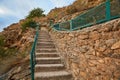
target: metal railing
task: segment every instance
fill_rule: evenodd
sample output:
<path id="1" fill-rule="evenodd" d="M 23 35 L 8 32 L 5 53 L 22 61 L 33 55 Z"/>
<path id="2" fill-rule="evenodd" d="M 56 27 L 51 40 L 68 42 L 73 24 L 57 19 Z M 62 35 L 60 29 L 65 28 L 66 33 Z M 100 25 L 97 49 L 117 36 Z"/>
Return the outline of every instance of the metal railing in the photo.
<path id="1" fill-rule="evenodd" d="M 30 67 L 31 71 L 31 80 L 34 80 L 34 73 L 36 61 L 35 58 L 35 51 L 38 37 L 39 33 L 39 25 L 37 25 L 36 30 L 36 34 L 34 40 L 34 44 L 33 42 L 32 48 L 30 54 L 30 61 L 31 69 Z"/>
<path id="2" fill-rule="evenodd" d="M 113 19 L 120 18 L 120 0 L 107 0 L 107 1 L 95 7 L 80 15 L 71 20 L 65 22 L 59 23 L 52 25 L 52 26 L 55 30 L 62 31 L 68 31 L 66 30 L 71 31 L 76 30 L 92 26 L 93 25 L 109 21 Z"/>

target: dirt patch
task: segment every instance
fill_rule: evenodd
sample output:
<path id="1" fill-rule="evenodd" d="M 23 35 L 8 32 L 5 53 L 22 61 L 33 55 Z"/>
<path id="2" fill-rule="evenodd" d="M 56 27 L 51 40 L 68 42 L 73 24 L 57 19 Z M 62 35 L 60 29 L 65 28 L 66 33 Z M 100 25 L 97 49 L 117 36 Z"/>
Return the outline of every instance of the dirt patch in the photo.
<path id="1" fill-rule="evenodd" d="M 8 57 L 4 59 L 1 59 L 0 62 L 0 75 L 4 75 L 2 74 L 6 73 L 11 69 L 17 65 L 19 64 L 17 63 L 21 63 L 19 62 L 23 59 L 17 56 L 10 56 L 12 57 Z"/>
<path id="2" fill-rule="evenodd" d="M 11 58 L 9 62 L 7 58 L 7 61 L 4 60 L 5 63 L 1 65 L 3 65 L 2 67 L 0 64 L 0 70 L 1 74 L 3 74 L 5 75 L 0 78 L 3 80 L 30 80 L 30 60 L 28 55 L 27 58 L 26 56 L 23 60 L 23 58 L 17 58 L 19 57 L 14 58 L 16 57 L 11 57 L 12 59 Z M 7 74 L 4 73 L 8 72 L 7 73 Z"/>

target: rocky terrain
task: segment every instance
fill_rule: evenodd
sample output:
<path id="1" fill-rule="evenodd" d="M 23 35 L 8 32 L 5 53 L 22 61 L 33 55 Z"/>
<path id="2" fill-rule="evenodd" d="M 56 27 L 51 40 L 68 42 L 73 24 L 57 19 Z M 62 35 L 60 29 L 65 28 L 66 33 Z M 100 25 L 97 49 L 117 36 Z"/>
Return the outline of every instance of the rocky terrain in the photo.
<path id="1" fill-rule="evenodd" d="M 5 80 L 4 78 L 8 78 L 6 80 L 20 80 L 20 77 L 23 80 L 22 78 L 26 78 L 24 79 L 27 80 L 27 75 L 30 75 L 29 62 L 29 55 L 31 48 L 31 46 L 34 40 L 35 29 L 29 28 L 25 31 L 23 32 L 21 28 L 21 24 L 20 24 L 21 22 L 17 23 L 15 23 L 11 25 L 4 29 L 5 30 L 1 32 L 0 35 L 4 37 L 4 45 L 0 47 L 2 49 L 0 50 L 5 50 L 5 53 L 1 53 L 6 55 L 3 55 L 5 56 L 0 57 L 0 75 L 4 75 L 3 76 L 3 80 Z M 26 72 L 25 70 L 26 68 Z"/>
<path id="2" fill-rule="evenodd" d="M 75 78 L 75 80 L 119 80 L 120 78 L 120 68 L 119 70 L 120 64 L 120 35 L 119 37 L 120 31 L 120 19 L 117 19 L 112 21 L 97 25 L 91 27 L 76 31 L 71 32 L 67 32 L 63 31 L 57 32 L 52 29 L 50 29 L 50 33 L 55 43 L 58 50 L 61 54 L 60 56 L 62 57 L 63 61 L 69 70 L 71 71 Z M 0 32 L 0 37 L 1 35 L 4 39 L 3 41 L 5 44 L 1 46 L 1 41 L 0 44 L 0 54 L 5 52 L 1 50 L 3 50 L 7 51 L 4 53 L 8 53 L 10 54 L 1 55 L 5 57 L 0 57 L 0 80 L 31 80 L 30 77 L 29 55 L 31 48 L 31 46 L 34 40 L 35 29 L 29 28 L 26 29 L 26 31 L 22 31 L 21 27 L 21 23 L 22 23 L 26 20 L 20 20 L 20 22 L 19 23 L 15 23 L 11 25 L 4 29 L 4 31 Z M 49 20 L 53 20 L 55 23 L 58 22 L 63 22 L 71 19 L 92 8 L 96 6 L 105 1 L 106 0 L 76 0 L 72 5 L 66 6 L 62 8 L 56 8 L 50 11 L 48 15 L 45 17 L 38 18 L 38 17 L 34 18 L 35 21 L 43 26 L 48 28 L 50 23 Z M 73 11 L 69 11 L 71 10 L 71 7 Z"/>
<path id="3" fill-rule="evenodd" d="M 74 18 L 84 12 L 96 6 L 97 6 L 103 2 L 107 1 L 105 0 L 74 0 L 76 1 L 71 4 L 71 5 L 59 8 L 57 8 L 57 7 L 53 9 L 48 13 L 47 18 L 49 19 L 53 19 L 55 23 L 58 22 L 63 22 L 71 19 Z"/>
<path id="4" fill-rule="evenodd" d="M 12 68 L 6 73 L 5 74 L 0 76 L 0 80 L 31 80 L 30 76 L 31 78 L 30 73 L 30 65 L 29 67 L 30 60 L 28 55 L 27 57 L 23 59 L 19 59 L 19 62 L 17 58 L 17 63 L 16 61 L 12 61 L 15 63 L 13 65 L 12 63 Z"/>
<path id="5" fill-rule="evenodd" d="M 27 28 L 29 29 L 24 32 L 22 31 L 21 26 L 19 23 L 14 23 L 16 24 L 13 24 L 10 26 L 4 29 L 4 31 L 0 34 L 4 36 L 5 36 L 5 47 L 7 48 L 11 48 L 15 47 L 16 48 L 21 52 L 25 50 L 26 48 L 30 46 L 30 43 L 32 43 L 34 39 L 35 30 L 31 28 Z"/>
<path id="6" fill-rule="evenodd" d="M 120 19 L 117 19 L 112 21 L 97 25 L 87 28 L 78 31 L 68 32 L 63 31 L 57 32 L 51 29 L 50 33 L 53 39 L 54 40 L 59 52 L 60 52 L 63 59 L 63 60 L 67 62 L 65 63 L 68 69 L 71 70 L 75 78 L 75 80 L 119 80 L 120 78 Z"/>

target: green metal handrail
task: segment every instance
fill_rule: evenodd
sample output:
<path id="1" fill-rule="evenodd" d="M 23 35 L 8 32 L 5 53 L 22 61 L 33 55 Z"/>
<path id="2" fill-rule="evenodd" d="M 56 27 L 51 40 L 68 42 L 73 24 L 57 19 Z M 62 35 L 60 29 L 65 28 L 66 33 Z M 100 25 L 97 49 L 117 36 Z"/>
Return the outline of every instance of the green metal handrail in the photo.
<path id="1" fill-rule="evenodd" d="M 34 40 L 34 44 L 33 42 L 32 48 L 30 54 L 30 59 L 31 71 L 31 80 L 34 80 L 34 71 L 36 62 L 35 57 L 35 50 L 36 46 L 39 33 L 39 25 L 37 24 L 36 30 L 36 34 Z"/>
<path id="2" fill-rule="evenodd" d="M 120 1 L 118 0 L 106 0 L 106 2 L 104 2 L 101 4 L 91 9 L 86 12 L 85 12 L 82 14 L 76 17 L 71 20 L 60 23 L 59 23 L 52 25 L 54 27 L 51 27 L 55 30 L 60 31 L 71 31 L 78 30 L 84 28 L 89 27 L 93 25 L 98 24 L 109 21 L 113 19 L 120 18 Z"/>

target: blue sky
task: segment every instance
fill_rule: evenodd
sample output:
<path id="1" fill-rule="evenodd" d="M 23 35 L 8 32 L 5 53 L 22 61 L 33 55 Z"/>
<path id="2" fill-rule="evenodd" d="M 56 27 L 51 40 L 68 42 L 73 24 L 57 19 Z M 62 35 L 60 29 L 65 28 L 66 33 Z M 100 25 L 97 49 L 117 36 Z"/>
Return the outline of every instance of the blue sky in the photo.
<path id="1" fill-rule="evenodd" d="M 66 6 L 74 2 L 76 0 L 0 0 L 0 30 L 1 32 L 3 28 L 6 27 L 11 24 L 14 23 L 18 22 L 19 20 L 25 18 L 25 16 L 27 16 L 29 11 L 35 8 L 39 7 L 43 9 L 44 11 L 45 9 L 45 14 L 46 14 L 52 9 L 56 7 L 61 7 Z"/>

